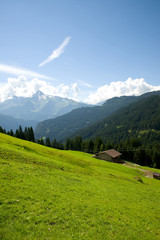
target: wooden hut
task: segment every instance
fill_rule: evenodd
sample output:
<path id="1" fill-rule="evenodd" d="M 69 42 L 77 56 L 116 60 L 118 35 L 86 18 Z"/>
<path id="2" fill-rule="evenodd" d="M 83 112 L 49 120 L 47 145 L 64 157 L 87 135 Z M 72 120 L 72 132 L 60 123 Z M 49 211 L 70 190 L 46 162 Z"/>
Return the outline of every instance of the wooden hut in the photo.
<path id="1" fill-rule="evenodd" d="M 115 150 L 116 149 L 111 149 L 109 150 L 103 151 L 98 153 L 93 156 L 94 157 L 98 159 L 99 159 L 111 162 L 119 163 L 123 163 L 124 162 L 120 159 L 121 153 Z"/>
<path id="2" fill-rule="evenodd" d="M 156 172 L 153 173 L 153 178 L 160 180 L 160 173 Z"/>

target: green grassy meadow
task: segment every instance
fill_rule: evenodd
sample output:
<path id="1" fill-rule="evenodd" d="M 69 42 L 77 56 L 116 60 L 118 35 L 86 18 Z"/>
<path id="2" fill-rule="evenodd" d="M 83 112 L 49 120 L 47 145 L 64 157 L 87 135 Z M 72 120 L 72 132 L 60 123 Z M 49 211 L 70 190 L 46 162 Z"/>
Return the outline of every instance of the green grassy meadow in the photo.
<path id="1" fill-rule="evenodd" d="M 160 181 L 150 178 L 145 177 L 143 172 L 138 168 L 136 169 L 122 165 L 107 162 L 92 158 L 92 155 L 80 152 L 59 150 L 18 139 L 0 133 L 0 239 L 7 240 L 68 240 L 72 239 L 77 240 L 135 240 L 139 239 L 144 240 L 156 240 L 160 239 Z M 138 181 L 137 178 L 141 178 L 143 182 Z M 150 169 L 154 172 L 160 170 Z"/>

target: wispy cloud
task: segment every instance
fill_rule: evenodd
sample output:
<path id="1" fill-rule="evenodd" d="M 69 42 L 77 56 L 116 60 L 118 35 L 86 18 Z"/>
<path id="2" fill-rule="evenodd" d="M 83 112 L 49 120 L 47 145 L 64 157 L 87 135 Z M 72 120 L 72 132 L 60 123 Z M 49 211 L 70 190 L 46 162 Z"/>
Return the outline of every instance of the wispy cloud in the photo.
<path id="1" fill-rule="evenodd" d="M 86 82 L 79 79 L 77 79 L 77 80 L 81 86 L 86 86 L 84 87 L 92 88 L 92 85 Z"/>
<path id="2" fill-rule="evenodd" d="M 62 44 L 57 48 L 58 49 L 53 50 L 52 54 L 46 59 L 38 65 L 40 66 L 38 67 L 41 67 L 55 59 L 59 57 L 64 51 L 65 46 L 68 44 L 71 38 L 69 35 L 68 37 L 66 37 Z"/>
<path id="3" fill-rule="evenodd" d="M 24 69 L 11 66 L 2 64 L 0 64 L 0 72 L 4 72 L 10 74 L 17 75 L 15 76 L 24 75 L 28 77 L 32 77 L 44 79 L 49 80 L 54 80 L 54 79 L 48 76 L 44 75 L 41 74 L 27 69 Z"/>

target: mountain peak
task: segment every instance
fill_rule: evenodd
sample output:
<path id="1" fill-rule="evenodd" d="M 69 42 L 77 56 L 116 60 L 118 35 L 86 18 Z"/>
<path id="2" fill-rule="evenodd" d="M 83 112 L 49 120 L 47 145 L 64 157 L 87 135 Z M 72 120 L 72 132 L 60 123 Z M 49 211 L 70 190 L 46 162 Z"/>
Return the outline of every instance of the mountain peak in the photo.
<path id="1" fill-rule="evenodd" d="M 45 95 L 42 91 L 38 90 L 34 95 L 35 96 L 45 96 Z"/>
<path id="2" fill-rule="evenodd" d="M 39 99 L 47 99 L 47 95 L 46 95 L 42 92 L 39 90 L 31 97 L 41 100 Z"/>

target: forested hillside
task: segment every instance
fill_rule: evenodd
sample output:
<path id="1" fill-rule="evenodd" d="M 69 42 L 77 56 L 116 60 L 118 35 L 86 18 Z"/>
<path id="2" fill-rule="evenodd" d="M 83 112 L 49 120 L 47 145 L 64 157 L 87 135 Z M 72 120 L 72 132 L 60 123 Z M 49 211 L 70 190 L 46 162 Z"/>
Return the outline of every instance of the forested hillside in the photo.
<path id="1" fill-rule="evenodd" d="M 97 123 L 89 127 L 77 132 L 73 136 L 80 135 L 84 139 L 90 139 L 90 138 L 94 139 L 97 137 L 101 137 L 105 142 L 109 141 L 111 142 L 118 143 L 132 137 L 138 138 L 144 143 L 153 143 L 153 141 L 160 141 L 160 96 L 156 95 L 145 99 L 143 99 L 136 103 L 133 103 L 126 107 L 121 109 L 112 115 Z"/>
<path id="2" fill-rule="evenodd" d="M 85 107 L 76 109 L 65 115 L 58 117 L 54 119 L 46 120 L 38 124 L 35 130 L 35 134 L 36 138 L 40 138 L 43 137 L 47 138 L 48 136 L 52 141 L 55 137 L 58 140 L 63 141 L 70 135 L 79 130 L 83 128 L 88 127 L 110 115 L 119 109 L 130 104 L 131 103 L 139 101 L 141 99 L 149 97 L 151 95 L 156 95 L 160 94 L 160 90 L 156 92 L 150 92 L 142 95 L 138 97 L 132 96 L 127 96 L 117 97 L 107 100 L 102 106 L 90 107 Z"/>

